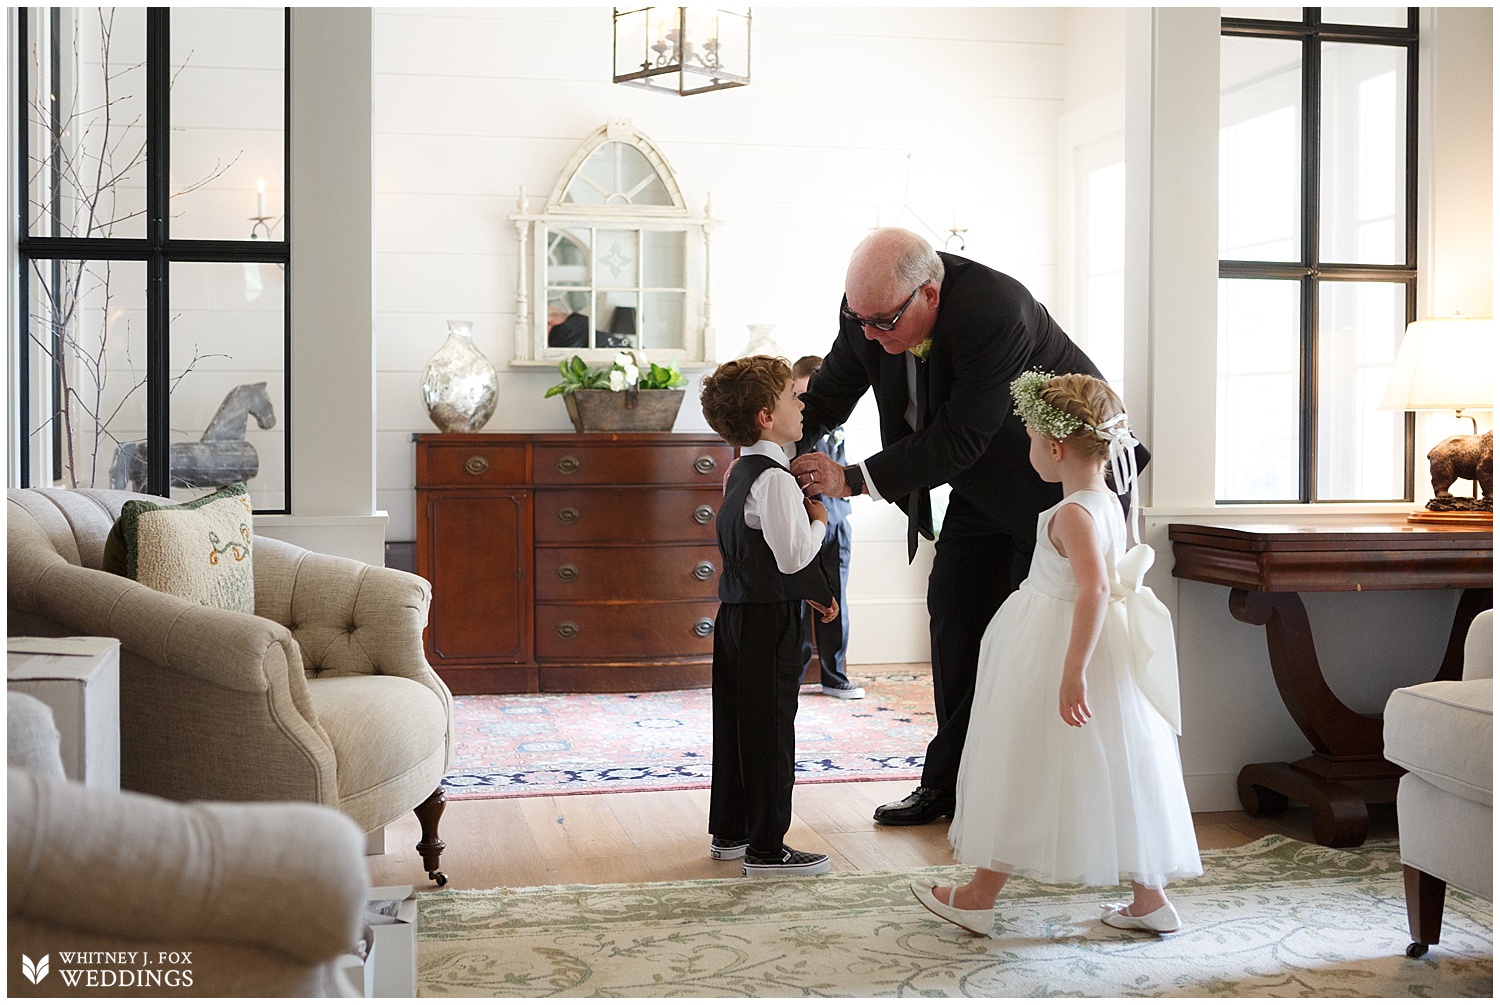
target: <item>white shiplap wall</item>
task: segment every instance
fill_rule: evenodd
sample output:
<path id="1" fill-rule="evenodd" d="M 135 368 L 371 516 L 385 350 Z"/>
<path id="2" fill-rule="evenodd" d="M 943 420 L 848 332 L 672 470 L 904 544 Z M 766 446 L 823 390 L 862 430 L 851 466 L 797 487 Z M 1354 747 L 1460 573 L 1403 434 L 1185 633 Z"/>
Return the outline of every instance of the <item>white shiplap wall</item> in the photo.
<path id="1" fill-rule="evenodd" d="M 712 193 L 715 215 L 727 222 L 715 235 L 713 293 L 720 359 L 739 354 L 751 323 L 769 323 L 788 357 L 825 352 L 832 339 L 848 252 L 875 223 L 967 229 L 968 255 L 1020 278 L 1046 303 L 1056 290 L 1057 119 L 1062 108 L 1062 9 L 755 8 L 752 85 L 683 99 L 611 84 L 610 8 L 375 9 L 374 20 L 376 183 L 377 505 L 390 513 L 388 541 L 414 536 L 412 432 L 432 429 L 417 391 L 421 368 L 443 340 L 448 317 L 473 320 L 476 342 L 499 368 L 501 392 L 491 431 L 570 429 L 560 401 L 541 398 L 555 377 L 549 370 L 509 369 L 517 246 L 509 215 L 523 186 L 536 207 L 581 139 L 613 115 L 630 118 L 668 158 L 695 209 Z M 861 500 L 854 515 L 855 553 L 851 573 L 853 662 L 926 659 L 925 577 L 930 550 L 909 568 L 904 561 L 904 523 L 895 507 Z M 868 399 L 847 427 L 853 458 L 879 449 L 873 409 Z M 707 429 L 690 396 L 677 429 Z"/>

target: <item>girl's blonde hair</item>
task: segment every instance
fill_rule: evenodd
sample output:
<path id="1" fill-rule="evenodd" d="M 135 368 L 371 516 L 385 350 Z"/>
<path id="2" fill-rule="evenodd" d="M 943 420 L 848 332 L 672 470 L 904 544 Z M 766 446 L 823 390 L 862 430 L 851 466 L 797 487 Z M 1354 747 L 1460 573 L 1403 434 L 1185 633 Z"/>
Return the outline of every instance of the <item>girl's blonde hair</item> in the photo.
<path id="1" fill-rule="evenodd" d="M 1065 374 L 1050 378 L 1038 391 L 1038 396 L 1044 404 L 1057 411 L 1076 418 L 1083 424 L 1065 436 L 1057 438 L 1082 455 L 1094 460 L 1106 460 L 1109 455 L 1109 440 L 1096 432 L 1097 428 L 1125 411 L 1120 398 L 1104 380 L 1087 374 Z"/>

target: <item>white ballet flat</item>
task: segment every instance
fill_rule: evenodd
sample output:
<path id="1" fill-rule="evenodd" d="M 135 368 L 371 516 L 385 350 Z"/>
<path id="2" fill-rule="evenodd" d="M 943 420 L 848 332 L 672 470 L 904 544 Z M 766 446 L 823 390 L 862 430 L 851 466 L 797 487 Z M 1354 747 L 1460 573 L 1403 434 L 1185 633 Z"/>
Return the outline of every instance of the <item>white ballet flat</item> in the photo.
<path id="1" fill-rule="evenodd" d="M 956 888 L 950 887 L 949 904 L 944 904 L 933 893 L 933 887 L 923 880 L 913 879 L 910 883 L 910 888 L 917 900 L 930 912 L 972 934 L 980 936 L 990 936 L 994 923 L 994 909 L 976 910 L 965 910 L 954 907 L 951 903 L 956 893 Z"/>
<path id="2" fill-rule="evenodd" d="M 1119 929 L 1148 931 L 1154 934 L 1168 934 L 1177 931 L 1181 926 L 1180 918 L 1173 905 L 1169 902 L 1151 913 L 1138 917 L 1125 913 L 1130 905 L 1124 904 L 1108 904 L 1102 918 L 1105 924 Z"/>

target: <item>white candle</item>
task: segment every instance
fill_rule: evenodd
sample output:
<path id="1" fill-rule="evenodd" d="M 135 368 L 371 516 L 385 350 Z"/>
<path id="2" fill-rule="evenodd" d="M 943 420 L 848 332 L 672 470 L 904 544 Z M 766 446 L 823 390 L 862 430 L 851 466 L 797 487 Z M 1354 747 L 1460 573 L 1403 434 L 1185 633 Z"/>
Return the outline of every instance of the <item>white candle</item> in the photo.
<path id="1" fill-rule="evenodd" d="M 266 218 L 265 199 L 265 182 L 262 178 L 257 180 L 257 210 L 256 214 L 257 218 L 262 219 Z"/>

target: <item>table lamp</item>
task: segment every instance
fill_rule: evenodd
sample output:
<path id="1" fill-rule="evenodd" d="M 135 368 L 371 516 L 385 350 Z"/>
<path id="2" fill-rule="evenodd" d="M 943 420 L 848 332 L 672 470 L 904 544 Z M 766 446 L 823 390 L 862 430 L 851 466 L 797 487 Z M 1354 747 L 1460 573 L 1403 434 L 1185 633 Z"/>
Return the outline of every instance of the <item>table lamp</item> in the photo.
<path id="1" fill-rule="evenodd" d="M 634 345 L 634 338 L 637 334 L 637 314 L 635 306 L 615 306 L 612 312 L 611 319 L 604 345 L 613 348 L 628 348 Z"/>
<path id="2" fill-rule="evenodd" d="M 1411 322 L 1403 336 L 1380 407 L 1406 411 L 1451 409 L 1460 419 L 1468 409 L 1492 409 L 1495 375 L 1494 328 L 1492 319 L 1454 317 Z M 1411 514 L 1409 522 L 1446 523 L 1489 523 L 1492 519 L 1493 431 L 1478 435 L 1477 419 L 1470 415 L 1475 434 L 1448 437 L 1427 453 L 1435 496 L 1424 509 Z M 1448 489 L 1459 478 L 1474 480 L 1474 499 L 1454 497 Z"/>

